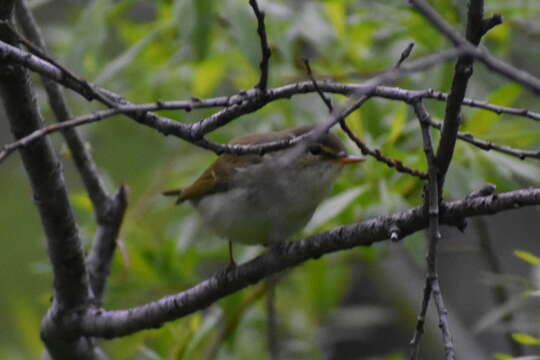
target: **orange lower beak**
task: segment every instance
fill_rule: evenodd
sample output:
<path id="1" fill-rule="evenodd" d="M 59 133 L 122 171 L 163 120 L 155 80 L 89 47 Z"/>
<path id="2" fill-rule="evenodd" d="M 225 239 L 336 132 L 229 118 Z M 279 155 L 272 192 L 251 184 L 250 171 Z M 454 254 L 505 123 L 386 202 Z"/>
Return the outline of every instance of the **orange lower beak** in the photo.
<path id="1" fill-rule="evenodd" d="M 348 156 L 341 157 L 335 160 L 339 163 L 344 165 L 362 162 L 366 160 L 364 157 L 357 156 L 351 155 L 346 155 Z"/>

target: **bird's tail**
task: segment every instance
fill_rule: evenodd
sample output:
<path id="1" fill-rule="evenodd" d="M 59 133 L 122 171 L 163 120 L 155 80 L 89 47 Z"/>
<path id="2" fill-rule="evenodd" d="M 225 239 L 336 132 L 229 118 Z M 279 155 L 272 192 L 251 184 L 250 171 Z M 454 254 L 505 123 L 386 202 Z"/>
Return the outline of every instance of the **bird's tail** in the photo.
<path id="1" fill-rule="evenodd" d="M 173 190 L 169 190 L 162 192 L 162 195 L 167 196 L 174 196 L 178 197 L 176 203 L 177 204 L 179 204 L 185 200 L 183 196 L 183 189 L 171 189 Z"/>

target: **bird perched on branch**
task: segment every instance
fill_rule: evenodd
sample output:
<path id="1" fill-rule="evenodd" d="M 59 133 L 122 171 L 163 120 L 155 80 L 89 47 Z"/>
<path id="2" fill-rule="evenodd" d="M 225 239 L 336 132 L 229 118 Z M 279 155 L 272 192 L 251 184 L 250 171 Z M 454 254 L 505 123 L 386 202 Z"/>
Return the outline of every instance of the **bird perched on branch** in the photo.
<path id="1" fill-rule="evenodd" d="M 331 189 L 344 165 L 361 162 L 364 158 L 347 154 L 341 141 L 332 133 L 324 133 L 317 141 L 308 140 L 292 147 L 262 155 L 254 154 L 238 156 L 224 153 L 190 185 L 184 188 L 166 191 L 164 195 L 177 197 L 177 204 L 188 201 L 198 210 L 205 224 L 217 234 L 229 240 L 230 266 L 234 266 L 231 241 L 254 245 L 256 244 L 271 245 L 284 240 L 305 226 L 319 204 Z M 232 140 L 231 144 L 253 145 L 290 139 L 305 134 L 315 128 L 311 126 L 305 126 L 281 131 L 245 135 Z"/>

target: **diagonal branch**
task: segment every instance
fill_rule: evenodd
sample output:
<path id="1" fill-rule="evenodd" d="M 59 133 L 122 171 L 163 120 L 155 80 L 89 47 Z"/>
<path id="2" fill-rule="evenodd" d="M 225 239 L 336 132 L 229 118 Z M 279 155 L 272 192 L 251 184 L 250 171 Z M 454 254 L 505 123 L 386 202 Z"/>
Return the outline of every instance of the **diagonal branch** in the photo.
<path id="1" fill-rule="evenodd" d="M 226 296 L 256 283 L 268 276 L 326 254 L 359 246 L 367 246 L 388 239 L 391 227 L 395 225 L 399 228 L 403 237 L 425 228 L 428 224 L 423 207 L 417 207 L 391 215 L 378 217 L 355 224 L 339 227 L 293 242 L 288 242 L 276 251 L 267 252 L 253 260 L 232 270 L 219 273 L 191 288 L 177 294 L 168 296 L 148 304 L 124 310 L 107 311 L 103 309 L 90 309 L 84 314 L 73 313 L 68 325 L 75 331 L 88 336 L 112 338 L 127 335 L 141 330 L 159 327 L 165 322 L 180 318 L 205 308 L 214 302 Z M 492 214 L 521 207 L 540 204 L 540 188 L 534 188 L 470 198 L 441 204 L 440 222 L 447 224 L 455 224 L 460 222 L 463 218 L 487 214 Z"/>
<path id="2" fill-rule="evenodd" d="M 445 177 L 453 155 L 458 130 L 460 126 L 460 118 L 461 104 L 464 98 L 469 78 L 473 75 L 473 56 L 467 54 L 460 57 L 455 66 L 451 89 L 446 102 L 445 115 L 439 146 L 437 150 L 436 160 L 439 171 L 438 177 L 439 189 L 441 192 L 443 186 Z M 431 20 L 441 20 L 439 30 L 445 32 L 456 46 L 462 46 L 464 42 L 470 45 L 478 46 L 482 37 L 486 31 L 483 20 L 483 0 L 471 0 L 469 3 L 466 36 L 466 40 L 462 40 L 461 36 L 452 28 L 426 3 L 422 0 L 411 0 L 411 2 L 425 17 Z"/>
<path id="3" fill-rule="evenodd" d="M 95 209 L 96 215 L 104 213 L 109 196 L 90 152 L 86 149 L 83 139 L 76 129 L 68 128 L 62 131 L 73 157 L 75 163 Z M 45 54 L 47 51 L 45 42 L 40 30 L 32 14 L 28 8 L 25 1 L 17 1 L 15 12 L 16 18 L 26 37 L 33 42 L 35 47 Z M 66 99 L 62 90 L 58 83 L 42 75 L 42 79 L 48 96 L 49 102 L 58 122 L 63 122 L 74 118 L 68 107 Z"/>
<path id="4" fill-rule="evenodd" d="M 379 149 L 372 150 L 356 136 L 348 126 L 345 120 L 340 122 L 340 126 L 347 135 L 357 146 L 361 150 L 362 154 L 371 156 L 390 167 L 395 169 L 400 172 L 419 177 L 423 179 L 427 178 L 426 174 L 414 169 L 406 167 L 401 161 L 392 159 L 383 155 Z M 324 103 L 329 111 L 329 112 L 333 112 L 333 106 L 331 101 L 323 92 L 320 88 L 314 77 L 308 60 L 304 58 L 304 63 L 306 67 L 307 74 L 311 81 L 317 93 Z M 396 65 L 397 68 L 408 56 L 412 49 L 412 42 L 400 57 L 400 61 Z"/>
<path id="5" fill-rule="evenodd" d="M 107 209 L 107 214 L 101 222 L 96 232 L 91 250 L 86 259 L 86 264 L 88 269 L 90 284 L 92 287 L 95 305 L 101 305 L 103 298 L 106 283 L 110 272 L 112 260 L 116 247 L 118 237 L 127 206 L 127 192 L 126 187 L 122 185 L 111 200 Z"/>
<path id="6" fill-rule="evenodd" d="M 90 338 L 80 337 L 66 331 L 58 322 L 66 312 L 84 310 L 92 300 L 79 233 L 68 197 L 62 171 L 62 166 L 48 138 L 43 138 L 21 152 L 24 167 L 29 179 L 35 201 L 45 233 L 49 257 L 53 268 L 54 284 L 54 299 L 47 318 L 42 322 L 41 335 L 49 353 L 56 359 L 94 359 L 103 358 L 103 355 Z M 19 65 L 6 64 L 3 60 L 0 64 L 2 68 L 0 75 L 0 91 L 13 135 L 16 139 L 24 136 L 42 126 L 43 121 L 39 112 L 28 71 Z M 2 41 L 12 41 L 6 28 L 11 13 L 1 11 L 0 16 L 5 16 L 0 27 L 0 36 Z M 15 1 L 4 1 L 2 5 L 13 7 Z"/>
<path id="7" fill-rule="evenodd" d="M 464 38 L 450 25 L 424 0 L 408 0 L 436 29 L 456 46 L 464 49 L 466 53 L 473 56 L 482 63 L 489 69 L 497 73 L 526 87 L 536 94 L 540 93 L 540 79 L 525 71 L 519 69 L 493 56 L 484 49 L 479 49 Z M 484 24 L 488 23 L 491 25 L 499 23 L 503 20 L 500 16 L 494 16 L 492 21 L 484 20 Z M 496 19 L 500 20 L 497 23 Z"/>
<path id="8" fill-rule="evenodd" d="M 96 219 L 99 226 L 92 247 L 90 254 L 100 254 L 88 260 L 90 281 L 93 291 L 95 302 L 100 303 L 102 299 L 106 282 L 115 248 L 116 240 L 126 207 L 126 192 L 123 186 L 114 198 L 109 195 L 90 152 L 85 145 L 82 137 L 75 128 L 67 128 L 62 131 L 70 150 L 77 168 L 93 206 Z M 40 29 L 26 3 L 22 0 L 17 2 L 15 12 L 18 23 L 28 40 L 24 40 L 23 44 L 48 59 L 46 44 Z M 58 122 L 65 122 L 73 117 L 68 107 L 66 99 L 62 89 L 58 83 L 42 75 L 46 92 L 52 109 Z M 93 272 L 106 269 L 106 271 Z"/>

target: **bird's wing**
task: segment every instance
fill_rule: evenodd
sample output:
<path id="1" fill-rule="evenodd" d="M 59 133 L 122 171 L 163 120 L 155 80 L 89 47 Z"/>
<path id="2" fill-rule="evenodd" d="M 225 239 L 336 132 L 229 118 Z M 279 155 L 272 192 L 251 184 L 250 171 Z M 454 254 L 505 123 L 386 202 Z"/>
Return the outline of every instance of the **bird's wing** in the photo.
<path id="1" fill-rule="evenodd" d="M 238 156 L 227 154 L 222 155 L 208 168 L 190 185 L 184 188 L 170 190 L 163 192 L 163 195 L 170 196 L 178 196 L 177 204 L 187 200 L 196 200 L 210 194 L 226 191 L 230 188 L 229 184 L 232 176 L 240 170 L 254 164 L 261 163 L 262 156 L 254 154 Z M 264 139 L 260 138 L 257 134 L 249 134 L 238 137 L 232 140 L 229 144 L 238 144 L 242 145 L 249 144 L 257 144 L 266 142 L 284 140 L 292 137 L 296 134 L 292 134 L 285 132 L 275 132 L 273 133 L 267 133 Z M 305 130 L 299 132 L 305 132 Z"/>

